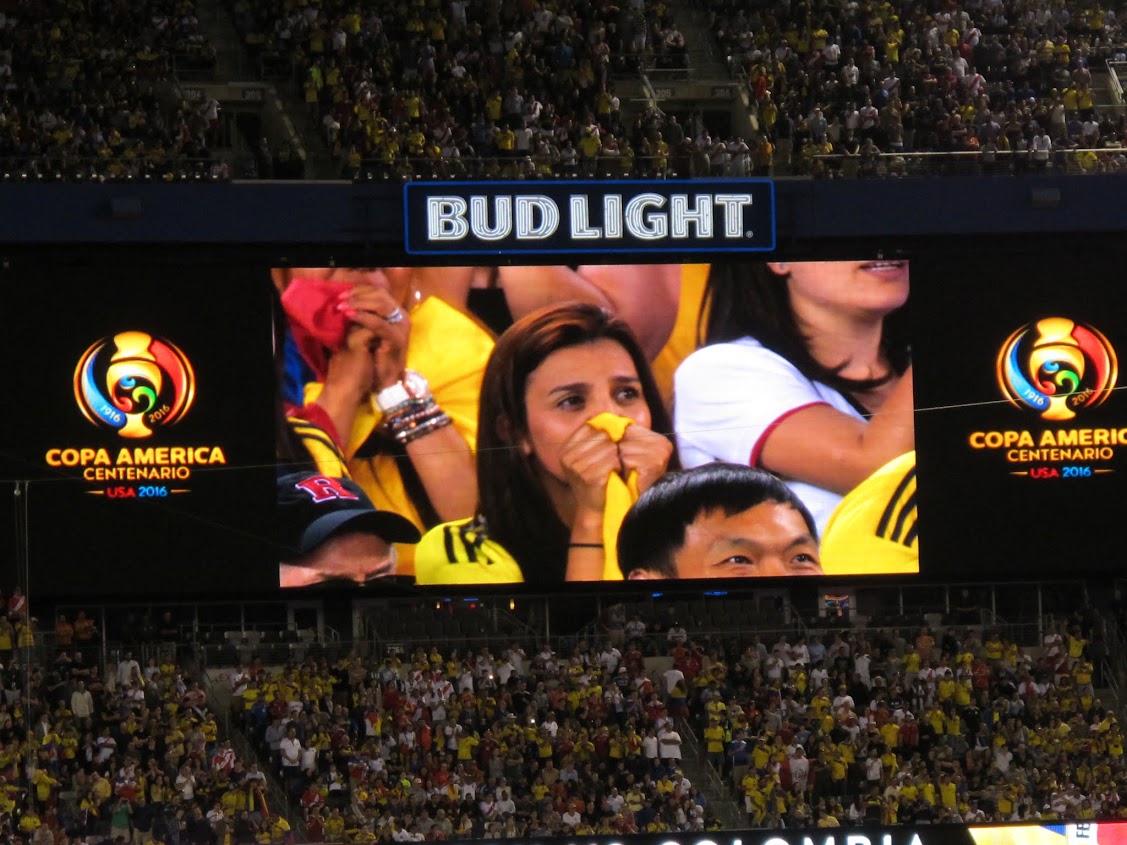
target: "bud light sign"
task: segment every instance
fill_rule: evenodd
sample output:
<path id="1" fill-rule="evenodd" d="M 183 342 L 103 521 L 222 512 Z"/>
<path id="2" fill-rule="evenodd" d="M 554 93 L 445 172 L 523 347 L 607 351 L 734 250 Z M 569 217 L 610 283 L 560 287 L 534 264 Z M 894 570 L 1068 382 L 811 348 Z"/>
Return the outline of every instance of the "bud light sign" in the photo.
<path id="1" fill-rule="evenodd" d="M 500 254 L 758 252 L 775 249 L 774 186 L 770 180 L 721 180 L 713 181 L 679 181 L 408 183 L 404 186 L 406 249 L 412 255 L 496 255 Z"/>

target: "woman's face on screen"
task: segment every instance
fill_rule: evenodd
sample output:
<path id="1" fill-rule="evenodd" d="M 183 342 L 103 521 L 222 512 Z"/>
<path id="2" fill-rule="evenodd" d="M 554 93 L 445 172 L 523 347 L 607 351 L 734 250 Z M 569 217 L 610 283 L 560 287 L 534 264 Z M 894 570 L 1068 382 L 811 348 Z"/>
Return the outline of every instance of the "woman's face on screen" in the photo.
<path id="1" fill-rule="evenodd" d="M 525 453 L 533 455 L 548 474 L 562 481 L 564 475 L 560 461 L 560 454 L 564 445 L 590 419 L 603 412 L 630 418 L 647 429 L 651 426 L 651 416 L 633 360 L 627 350 L 614 340 L 601 339 L 592 342 L 560 349 L 548 356 L 531 374 L 526 384 L 525 397 L 528 430 L 520 444 Z"/>
<path id="2" fill-rule="evenodd" d="M 909 293 L 909 270 L 907 261 L 898 260 L 797 262 L 770 265 L 774 272 L 787 275 L 791 299 L 823 308 L 884 316 L 896 310 L 906 303 Z"/>

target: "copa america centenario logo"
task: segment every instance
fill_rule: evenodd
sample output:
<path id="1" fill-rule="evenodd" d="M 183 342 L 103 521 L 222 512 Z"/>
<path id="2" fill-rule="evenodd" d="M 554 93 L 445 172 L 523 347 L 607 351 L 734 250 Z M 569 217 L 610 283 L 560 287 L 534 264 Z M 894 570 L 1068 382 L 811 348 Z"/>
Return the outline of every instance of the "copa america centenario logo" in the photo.
<path id="1" fill-rule="evenodd" d="M 115 430 L 122 438 L 148 438 L 156 428 L 171 425 L 181 420 L 191 407 L 195 393 L 195 379 L 192 366 L 182 351 L 171 342 L 140 331 L 125 331 L 93 343 L 80 358 L 74 373 L 74 392 L 77 403 L 84 416 L 93 424 Z"/>
<path id="2" fill-rule="evenodd" d="M 1001 348 L 997 361 L 997 375 L 1002 392 L 1013 405 L 1037 411 L 1047 421 L 1068 421 L 1075 417 L 1078 410 L 1096 407 L 1106 400 L 1115 386 L 1118 372 L 1116 354 L 1106 336 L 1092 326 L 1066 318 L 1052 317 L 1026 324 L 1009 336 Z"/>

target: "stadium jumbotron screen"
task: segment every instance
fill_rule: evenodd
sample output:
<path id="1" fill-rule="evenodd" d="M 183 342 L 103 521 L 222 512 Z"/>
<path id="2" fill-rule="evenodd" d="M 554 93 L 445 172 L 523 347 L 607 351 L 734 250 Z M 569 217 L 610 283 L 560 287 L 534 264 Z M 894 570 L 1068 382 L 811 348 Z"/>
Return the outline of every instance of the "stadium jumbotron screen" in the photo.
<path id="1" fill-rule="evenodd" d="M 14 320 L 9 343 L 27 353 L 5 387 L 15 413 L 3 419 L 5 486 L 24 481 L 14 523 L 9 507 L 0 530 L 20 535 L 37 591 L 61 596 L 106 590 L 106 565 L 129 574 L 114 590 L 270 594 L 280 589 L 325 586 L 554 589 L 564 584 L 740 578 L 847 580 L 1054 576 L 1053 561 L 1080 535 L 1097 552 L 1080 566 L 1096 570 L 1122 475 L 1119 454 L 1127 439 L 1116 357 L 1127 342 L 1122 295 L 1103 279 L 1102 259 L 1002 254 L 966 263 L 958 255 L 906 254 L 816 261 L 724 258 L 713 263 L 509 265 L 483 258 L 476 266 L 301 267 L 255 261 L 204 271 L 130 259 L 123 255 L 53 306 L 50 324 Z M 36 287 L 15 285 L 2 294 L 10 314 L 41 311 Z M 1057 281 L 1065 271 L 1084 281 L 1087 295 L 1062 304 Z"/>

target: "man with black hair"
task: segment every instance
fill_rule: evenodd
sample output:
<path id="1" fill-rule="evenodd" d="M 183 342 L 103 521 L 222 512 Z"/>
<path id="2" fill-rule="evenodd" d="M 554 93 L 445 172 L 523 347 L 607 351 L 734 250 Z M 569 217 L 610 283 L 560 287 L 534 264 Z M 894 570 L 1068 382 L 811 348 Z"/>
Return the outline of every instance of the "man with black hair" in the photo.
<path id="1" fill-rule="evenodd" d="M 773 577 L 822 574 L 816 526 L 812 515 L 787 485 L 766 471 L 735 464 L 711 463 L 680 473 L 672 473 L 659 480 L 634 504 L 623 522 L 618 539 L 618 560 L 626 579 L 670 579 L 740 577 Z"/>

